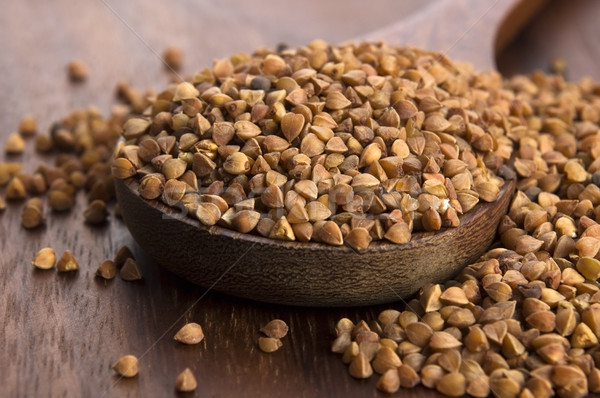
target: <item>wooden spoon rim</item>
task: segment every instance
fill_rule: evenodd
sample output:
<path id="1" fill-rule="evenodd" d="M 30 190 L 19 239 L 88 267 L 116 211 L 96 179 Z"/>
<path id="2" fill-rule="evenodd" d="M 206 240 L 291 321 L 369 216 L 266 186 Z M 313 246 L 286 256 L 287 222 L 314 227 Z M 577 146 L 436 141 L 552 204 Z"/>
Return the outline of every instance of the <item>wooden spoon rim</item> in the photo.
<path id="1" fill-rule="evenodd" d="M 177 212 L 174 208 L 167 205 L 158 200 L 148 200 L 141 197 L 138 192 L 139 180 L 134 177 L 124 180 L 119 180 L 127 186 L 129 192 L 137 196 L 149 206 L 159 211 L 168 217 L 187 224 L 213 235 L 228 237 L 234 240 L 239 240 L 266 245 L 298 250 L 305 249 L 330 252 L 334 250 L 344 253 L 355 251 L 347 245 L 335 246 L 313 241 L 306 242 L 278 240 L 254 234 L 239 232 L 219 225 L 207 226 L 197 220 Z M 502 197 L 507 194 L 513 196 L 515 185 L 515 180 L 507 180 L 501 188 L 497 199 L 493 202 L 480 202 L 472 209 L 459 217 L 460 223 L 459 227 L 443 228 L 439 231 L 427 232 L 412 232 L 411 240 L 407 243 L 399 244 L 381 240 L 371 242 L 367 249 L 358 252 L 364 254 L 384 252 L 426 244 L 432 237 L 452 239 L 462 228 L 466 228 L 471 222 L 476 222 L 482 214 L 494 210 L 501 201 Z"/>

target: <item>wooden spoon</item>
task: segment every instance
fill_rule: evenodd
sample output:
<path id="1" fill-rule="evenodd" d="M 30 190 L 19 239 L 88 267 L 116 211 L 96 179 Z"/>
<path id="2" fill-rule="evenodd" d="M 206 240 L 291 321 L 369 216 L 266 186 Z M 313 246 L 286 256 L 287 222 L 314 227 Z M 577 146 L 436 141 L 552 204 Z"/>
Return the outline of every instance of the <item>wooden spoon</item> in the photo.
<path id="1" fill-rule="evenodd" d="M 498 200 L 493 203 L 481 203 L 461 218 L 461 226 L 432 233 L 414 233 L 411 242 L 400 245 L 383 242 L 374 242 L 360 254 L 348 247 L 336 247 L 318 243 L 284 242 L 249 234 L 244 234 L 217 226 L 207 227 L 158 201 L 146 201 L 139 196 L 136 179 L 116 181 L 116 192 L 124 220 L 135 240 L 161 265 L 187 280 L 225 293 L 261 301 L 284 304 L 314 306 L 356 306 L 396 301 L 415 293 L 422 284 L 443 282 L 457 273 L 467 264 L 476 260 L 493 241 L 498 223 L 507 210 L 515 185 L 514 181 L 507 182 L 502 188 Z M 531 16 L 534 2 L 498 1 L 494 2 L 439 0 L 421 12 L 397 24 L 367 35 L 366 39 L 382 39 L 391 43 L 412 45 L 434 50 L 449 51 L 451 58 L 474 63 L 478 69 L 492 68 L 495 43 L 506 39 L 519 25 L 512 15 Z M 457 24 L 461 20 L 468 20 L 466 32 L 463 24 Z M 511 24 L 504 23 L 508 15 Z M 521 24 L 528 18 L 521 18 Z"/>

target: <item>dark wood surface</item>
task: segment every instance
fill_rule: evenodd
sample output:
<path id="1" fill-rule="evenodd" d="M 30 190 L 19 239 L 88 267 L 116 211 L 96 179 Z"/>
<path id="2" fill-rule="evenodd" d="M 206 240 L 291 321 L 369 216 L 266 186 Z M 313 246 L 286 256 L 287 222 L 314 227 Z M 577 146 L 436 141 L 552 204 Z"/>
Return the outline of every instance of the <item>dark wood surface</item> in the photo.
<path id="1" fill-rule="evenodd" d="M 20 227 L 20 203 L 12 203 L 0 216 L 0 363 L 0 397 L 119 396 L 166 397 L 175 395 L 173 385 L 177 373 L 190 366 L 200 383 L 194 397 L 266 396 L 346 396 L 350 397 L 383 396 L 375 391 L 375 376 L 366 382 L 352 379 L 338 356 L 329 353 L 334 324 L 341 317 L 373 319 L 382 308 L 401 307 L 400 303 L 365 308 L 319 309 L 267 305 L 229 297 L 199 288 L 156 266 L 133 241 L 122 222 L 111 216 L 109 224 L 99 230 L 82 224 L 83 201 L 69 214 L 50 214 L 45 228 L 27 232 Z M 292 45 L 303 44 L 318 36 L 334 42 L 362 35 L 428 6 L 420 1 L 397 2 L 393 0 L 330 2 L 312 0 L 292 3 L 271 1 L 237 2 L 183 1 L 179 2 L 51 1 L 4 2 L 0 16 L 0 91 L 2 98 L 0 138 L 8 137 L 24 114 L 36 115 L 42 131 L 76 107 L 95 105 L 106 115 L 113 101 L 113 87 L 118 80 L 125 79 L 137 87 L 163 88 L 169 77 L 154 52 L 160 53 L 168 45 L 180 46 L 185 52 L 184 73 L 190 73 L 236 51 L 251 51 L 260 46 L 275 47 L 280 41 Z M 600 78 L 597 66 L 600 56 L 597 18 L 600 14 L 598 1 L 552 1 L 518 43 L 503 54 L 501 70 L 527 72 L 533 67 L 546 67 L 551 56 L 560 55 L 568 60 L 570 78 L 578 78 L 584 73 Z M 92 277 L 99 262 L 110 257 L 123 243 L 132 247 L 145 276 L 140 282 L 100 281 Z M 30 262 L 36 250 L 49 245 L 59 254 L 69 248 L 80 261 L 81 271 L 72 275 L 35 271 Z M 280 350 L 270 355 L 260 352 L 255 344 L 260 326 L 276 316 L 286 321 L 291 329 Z M 109 367 L 119 356 L 130 353 L 140 357 L 140 375 L 132 380 L 118 380 Z M 202 324 L 207 339 L 197 346 L 180 346 L 171 337 L 188 320 Z M 65 77 L 65 63 L 78 57 L 90 66 L 90 80 L 83 85 L 71 85 Z M 29 172 L 41 161 L 30 144 L 22 158 Z M 426 391 L 419 389 L 404 394 L 421 397 Z"/>

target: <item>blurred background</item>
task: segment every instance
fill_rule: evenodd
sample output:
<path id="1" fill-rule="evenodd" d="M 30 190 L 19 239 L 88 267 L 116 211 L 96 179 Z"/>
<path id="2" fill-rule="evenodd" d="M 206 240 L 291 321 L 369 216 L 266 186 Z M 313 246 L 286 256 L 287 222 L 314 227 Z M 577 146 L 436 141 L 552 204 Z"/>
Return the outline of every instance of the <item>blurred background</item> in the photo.
<path id="1" fill-rule="evenodd" d="M 149 1 L 120 2 L 112 0 L 81 1 L 57 0 L 51 2 L 39 1 L 6 2 L 0 15 L 0 91 L 4 99 L 0 119 L 3 137 L 15 129 L 19 119 L 26 113 L 36 116 L 43 130 L 54 119 L 66 114 L 70 109 L 93 104 L 106 113 L 113 101 L 114 85 L 122 79 L 139 88 L 163 89 L 170 77 L 158 58 L 168 46 L 179 47 L 184 55 L 182 75 L 189 75 L 206 66 L 211 66 L 213 59 L 228 56 L 236 52 L 250 52 L 259 47 L 275 48 L 282 43 L 290 46 L 303 45 L 318 37 L 334 43 L 352 39 L 423 12 L 440 0 L 370 0 L 327 1 L 311 0 L 300 2 L 265 0 L 249 2 L 229 0 L 216 2 L 207 0 Z M 499 70 L 508 75 L 537 69 L 548 70 L 554 58 L 559 57 L 567 62 L 567 78 L 577 79 L 585 75 L 600 78 L 597 66 L 600 56 L 600 25 L 596 23 L 600 10 L 600 2 L 589 0 L 550 0 L 524 30 L 498 57 Z M 89 66 L 89 79 L 84 84 L 74 85 L 69 83 L 65 71 L 66 63 L 78 58 Z"/>

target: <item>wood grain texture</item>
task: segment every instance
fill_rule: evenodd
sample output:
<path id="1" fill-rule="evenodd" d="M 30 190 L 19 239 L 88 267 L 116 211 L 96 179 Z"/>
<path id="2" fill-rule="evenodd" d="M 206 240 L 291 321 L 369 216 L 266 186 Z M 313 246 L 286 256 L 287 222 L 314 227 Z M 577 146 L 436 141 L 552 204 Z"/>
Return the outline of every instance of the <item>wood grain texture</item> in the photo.
<path id="1" fill-rule="evenodd" d="M 487 249 L 495 237 L 498 223 L 507 210 L 514 191 L 515 181 L 506 182 L 497 201 L 491 203 L 481 203 L 461 218 L 461 224 L 456 228 L 450 228 L 437 232 L 413 233 L 411 241 L 401 245 L 384 242 L 374 242 L 365 250 L 359 253 L 346 246 L 337 247 L 314 242 L 283 242 L 251 234 L 245 234 L 217 226 L 207 227 L 178 209 L 171 208 L 156 200 L 147 201 L 139 196 L 137 179 L 116 180 L 116 192 L 125 223 L 136 241 L 156 261 L 179 276 L 205 287 L 240 297 L 278 304 L 331 307 L 378 304 L 397 301 L 416 293 L 421 285 L 428 283 L 441 283 L 458 273 L 465 266 L 477 260 Z"/>
<path id="2" fill-rule="evenodd" d="M 20 227 L 19 213 L 22 203 L 12 203 L 0 216 L 0 370 L 3 378 L 0 397 L 173 397 L 175 376 L 186 367 L 191 367 L 199 382 L 198 392 L 189 396 L 208 397 L 256 396 L 283 397 L 384 397 L 375 390 L 375 378 L 360 382 L 348 376 L 346 367 L 329 349 L 336 320 L 345 315 L 355 321 L 374 319 L 379 311 L 388 307 L 401 308 L 401 303 L 364 308 L 310 309 L 261 304 L 205 291 L 156 266 L 133 242 L 122 222 L 112 217 L 106 226 L 97 230 L 82 224 L 83 201 L 69 214 L 49 214 L 46 227 L 28 232 Z M 7 137 L 25 113 L 37 116 L 41 132 L 73 108 L 95 105 L 106 114 L 113 102 L 113 87 L 119 79 L 129 80 L 135 87 L 163 88 L 169 77 L 153 53 L 100 1 L 85 2 L 32 0 L 4 3 L 0 17 L 0 90 L 3 99 L 0 114 L 0 140 Z M 309 0 L 299 3 L 275 1 L 232 2 L 186 1 L 176 2 L 106 2 L 159 54 L 167 45 L 177 45 L 185 51 L 185 74 L 210 64 L 213 58 L 283 42 L 300 45 L 318 36 L 334 42 L 354 37 L 407 15 L 424 2 L 383 0 L 367 4 L 357 0 L 338 3 Z M 131 284 L 117 279 L 107 283 L 92 278 L 95 269 L 102 259 L 111 258 L 122 244 L 131 245 L 142 269 L 145 279 Z M 70 248 L 79 260 L 82 269 L 73 275 L 34 271 L 30 263 L 35 251 L 48 245 L 59 253 Z M 543 43 L 551 32 L 576 32 L 583 37 L 591 26 L 583 22 L 599 16 L 598 3 L 580 1 L 570 7 L 592 7 L 560 23 L 543 23 L 529 43 Z M 291 326 L 282 348 L 270 356 L 259 352 L 255 344 L 260 326 L 278 316 Z M 570 61 L 572 72 L 576 67 L 597 68 L 600 46 L 596 40 L 552 43 L 556 52 L 572 51 L 579 56 Z M 206 340 L 197 346 L 180 346 L 171 339 L 177 328 L 192 320 L 204 325 Z M 130 353 L 140 356 L 140 376 L 131 380 L 117 380 L 109 367 L 119 356 Z M 63 66 L 73 58 L 83 59 L 90 67 L 90 80 L 84 84 L 75 86 L 68 83 Z M 40 160 L 30 144 L 21 158 L 31 172 Z M 405 396 L 436 396 L 429 390 L 402 391 Z M 553 4 L 545 17 L 562 18 Z M 536 47 L 529 48 L 530 54 L 545 54 Z M 510 61 L 517 65 L 521 60 L 518 56 Z"/>

